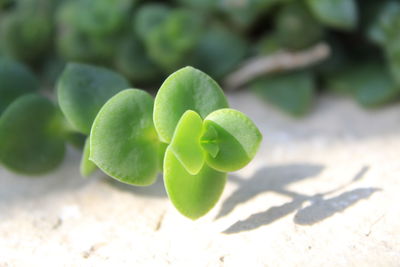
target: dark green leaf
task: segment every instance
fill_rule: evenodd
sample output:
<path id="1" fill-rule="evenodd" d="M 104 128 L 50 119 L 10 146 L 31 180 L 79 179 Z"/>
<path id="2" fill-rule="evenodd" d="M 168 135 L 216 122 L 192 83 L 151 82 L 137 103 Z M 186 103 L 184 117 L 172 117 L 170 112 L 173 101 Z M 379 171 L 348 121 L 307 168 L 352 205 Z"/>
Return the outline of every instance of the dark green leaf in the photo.
<path id="1" fill-rule="evenodd" d="M 35 175 L 44 173 L 54 169 L 61 163 L 64 156 L 65 148 L 64 140 L 65 134 L 63 123 L 63 118 L 61 114 L 50 101 L 37 95 L 26 95 L 19 98 L 10 105 L 3 114 L 0 119 L 0 161 L 8 168 L 16 172 L 27 174 Z"/>
<path id="2" fill-rule="evenodd" d="M 294 72 L 290 73 L 278 74 L 261 78 L 252 83 L 251 88 L 253 90 L 261 97 L 289 114 L 296 116 L 302 116 L 310 110 L 313 101 L 315 88 L 314 81 L 312 74 L 308 72 Z"/>
<path id="3" fill-rule="evenodd" d="M 0 114 L 6 109 L 8 105 L 18 97 L 28 93 L 32 93 L 37 90 L 39 86 L 38 81 L 28 68 L 21 64 L 15 61 L 8 59 L 0 58 Z"/>
<path id="4" fill-rule="evenodd" d="M 216 79 L 223 77 L 225 75 L 231 71 L 239 64 L 246 54 L 248 50 L 247 42 L 239 35 L 221 26 L 212 26 L 203 35 L 198 44 L 198 46 L 195 52 L 195 61 L 194 65 L 198 68 L 207 73 Z"/>
<path id="5" fill-rule="evenodd" d="M 317 22 L 303 5 L 297 3 L 286 6 L 282 9 L 275 18 L 276 36 L 283 47 L 294 50 L 303 49 L 308 47 L 320 40 L 323 36 L 323 29 L 320 23 Z"/>
<path id="6" fill-rule="evenodd" d="M 306 0 L 307 3 L 311 11 L 316 17 L 320 21 L 328 26 L 344 30 L 351 30 L 355 28 L 357 24 L 358 18 L 358 13 L 357 6 L 355 0 Z"/>
<path id="7" fill-rule="evenodd" d="M 129 83 L 123 76 L 104 68 L 74 63 L 69 63 L 59 79 L 57 87 L 58 100 L 61 109 L 70 123 L 79 131 L 88 135 L 90 131 L 92 123 L 98 112 L 105 102 L 114 95 L 122 90 L 130 87 Z"/>

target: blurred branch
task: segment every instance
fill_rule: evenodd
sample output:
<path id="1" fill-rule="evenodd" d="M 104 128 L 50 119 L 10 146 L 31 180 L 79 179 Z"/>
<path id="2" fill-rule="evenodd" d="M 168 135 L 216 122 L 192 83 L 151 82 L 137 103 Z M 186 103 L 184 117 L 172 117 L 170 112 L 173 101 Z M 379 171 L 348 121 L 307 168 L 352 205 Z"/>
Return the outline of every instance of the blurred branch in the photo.
<path id="1" fill-rule="evenodd" d="M 224 85 L 229 90 L 235 90 L 253 79 L 265 74 L 302 68 L 312 65 L 325 59 L 330 55 L 330 47 L 324 43 L 320 43 L 308 49 L 300 52 L 280 51 L 274 54 L 262 57 L 256 57 L 247 61 L 236 71 L 230 74 L 225 80 Z"/>

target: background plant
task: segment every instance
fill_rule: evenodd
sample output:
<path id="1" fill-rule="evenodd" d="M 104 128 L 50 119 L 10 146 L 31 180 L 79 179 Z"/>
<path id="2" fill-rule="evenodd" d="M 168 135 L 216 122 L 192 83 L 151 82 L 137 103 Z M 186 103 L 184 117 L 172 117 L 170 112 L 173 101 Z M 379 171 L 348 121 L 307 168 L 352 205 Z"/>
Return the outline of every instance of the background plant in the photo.
<path id="1" fill-rule="evenodd" d="M 399 96 L 399 25 L 400 3 L 396 0 L 368 1 L 354 0 L 249 0 L 245 1 L 229 0 L 204 1 L 192 0 L 147 1 L 130 0 L 8 0 L 0 2 L 0 55 L 16 59 L 30 65 L 41 78 L 44 85 L 51 88 L 66 62 L 72 61 L 102 65 L 119 71 L 136 86 L 152 89 L 157 88 L 170 73 L 189 64 L 203 71 L 225 84 L 227 89 L 240 86 L 252 89 L 264 99 L 290 114 L 297 116 L 304 115 L 311 109 L 315 96 L 321 88 L 348 95 L 354 98 L 364 107 L 374 107 L 397 100 Z M 231 83 L 233 77 L 250 62 L 256 59 L 272 57 L 281 54 L 290 57 L 301 55 L 312 58 L 297 66 L 280 66 L 273 68 L 263 65 L 251 71 L 244 81 Z M 318 45 L 324 45 L 326 51 L 323 56 L 313 57 L 313 53 L 306 52 Z"/>

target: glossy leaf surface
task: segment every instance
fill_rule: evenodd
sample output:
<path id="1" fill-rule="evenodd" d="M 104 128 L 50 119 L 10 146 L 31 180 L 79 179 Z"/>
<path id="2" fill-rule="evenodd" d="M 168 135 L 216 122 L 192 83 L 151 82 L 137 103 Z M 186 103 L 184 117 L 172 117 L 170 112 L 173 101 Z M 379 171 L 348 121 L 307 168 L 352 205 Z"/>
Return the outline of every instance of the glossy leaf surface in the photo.
<path id="1" fill-rule="evenodd" d="M 61 114 L 49 100 L 37 95 L 27 95 L 19 98 L 10 105 L 3 114 L 0 119 L 0 160 L 4 166 L 16 172 L 33 175 L 41 174 L 50 171 L 60 164 L 64 156 L 65 149 L 63 123 Z"/>
<path id="2" fill-rule="evenodd" d="M 194 111 L 188 110 L 183 115 L 179 121 L 176 128 L 173 138 L 170 145 L 170 148 L 174 153 L 176 157 L 181 163 L 185 168 L 187 172 L 193 175 L 198 173 L 202 167 L 204 163 L 205 159 L 205 153 L 202 148 L 200 144 L 200 138 L 202 134 L 203 122 L 200 116 Z"/>
<path id="3" fill-rule="evenodd" d="M 168 77 L 159 90 L 155 99 L 154 114 L 154 123 L 159 136 L 162 142 L 170 143 L 177 124 L 182 115 L 188 110 L 192 110 L 196 112 L 203 118 L 213 111 L 222 108 L 229 107 L 222 90 L 216 82 L 206 74 L 198 70 L 191 67 L 186 67 L 177 71 Z"/>
<path id="4" fill-rule="evenodd" d="M 130 87 L 128 82 L 124 77 L 119 74 L 104 68 L 75 63 L 71 63 L 67 65 L 58 82 L 57 89 L 58 99 L 60 107 L 69 122 L 79 131 L 88 135 L 94 119 L 100 109 L 108 99 L 122 90 Z"/>
<path id="5" fill-rule="evenodd" d="M 148 185 L 154 182 L 159 168 L 159 151 L 160 145 L 152 120 L 153 100 L 152 96 L 142 90 L 134 89 L 127 89 L 111 98 L 102 108 L 94 121 L 90 137 L 90 159 L 101 169 L 107 174 L 119 181 L 135 185 Z"/>
<path id="6" fill-rule="evenodd" d="M 205 164 L 200 171 L 200 172 L 195 175 L 191 175 L 180 162 L 170 148 L 168 148 L 165 155 L 164 166 L 164 180 L 167 192 L 170 199 L 179 212 L 185 216 L 192 219 L 196 219 L 206 214 L 216 203 L 220 197 L 224 188 L 226 181 L 226 173 L 219 172 L 209 167 Z"/>
<path id="7" fill-rule="evenodd" d="M 252 121 L 245 114 L 233 109 L 221 109 L 211 113 L 206 117 L 204 122 L 206 126 L 211 127 L 217 132 L 217 138 L 213 140 L 206 136 L 202 138 L 202 142 L 213 143 L 218 146 L 218 151 L 216 155 L 207 155 L 206 162 L 213 168 L 220 171 L 228 172 L 235 171 L 244 167 L 253 159 L 258 149 L 262 139 L 262 135 Z"/>

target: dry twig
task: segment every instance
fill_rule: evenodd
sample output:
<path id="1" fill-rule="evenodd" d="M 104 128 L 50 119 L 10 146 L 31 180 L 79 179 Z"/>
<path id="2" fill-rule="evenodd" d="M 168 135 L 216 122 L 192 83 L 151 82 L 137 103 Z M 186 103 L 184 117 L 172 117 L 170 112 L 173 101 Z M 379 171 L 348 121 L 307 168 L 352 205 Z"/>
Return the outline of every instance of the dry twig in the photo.
<path id="1" fill-rule="evenodd" d="M 326 59 L 330 53 L 330 47 L 324 43 L 319 43 L 311 48 L 300 52 L 280 51 L 274 54 L 263 57 L 252 58 L 247 61 L 236 71 L 230 74 L 226 79 L 224 83 L 227 88 L 233 90 L 238 88 L 255 78 L 270 73 L 289 70 L 306 67 Z"/>

